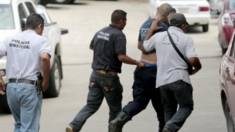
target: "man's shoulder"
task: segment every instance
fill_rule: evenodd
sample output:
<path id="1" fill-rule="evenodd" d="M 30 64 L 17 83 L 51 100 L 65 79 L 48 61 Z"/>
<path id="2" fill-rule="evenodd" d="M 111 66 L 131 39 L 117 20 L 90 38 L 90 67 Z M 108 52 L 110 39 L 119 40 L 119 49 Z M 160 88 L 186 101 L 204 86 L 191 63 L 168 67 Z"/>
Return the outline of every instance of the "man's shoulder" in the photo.
<path id="1" fill-rule="evenodd" d="M 106 26 L 108 27 L 105 27 L 98 31 L 97 33 L 104 33 L 112 35 L 124 35 L 124 33 L 120 30 L 116 28 L 111 26 Z"/>
<path id="2" fill-rule="evenodd" d="M 139 30 L 148 28 L 149 29 L 153 21 L 153 19 L 152 18 L 148 18 L 148 19 L 144 21 L 140 28 L 141 29 Z"/>

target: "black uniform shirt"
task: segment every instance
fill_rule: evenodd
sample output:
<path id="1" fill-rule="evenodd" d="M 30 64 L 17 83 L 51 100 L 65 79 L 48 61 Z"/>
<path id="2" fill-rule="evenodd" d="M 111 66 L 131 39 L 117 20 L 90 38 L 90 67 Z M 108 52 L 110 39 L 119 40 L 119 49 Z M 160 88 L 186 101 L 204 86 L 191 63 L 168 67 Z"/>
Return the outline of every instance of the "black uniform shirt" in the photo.
<path id="1" fill-rule="evenodd" d="M 126 54 L 126 38 L 124 33 L 119 29 L 111 25 L 109 26 L 104 28 L 97 32 L 93 38 L 90 44 L 90 48 L 94 50 L 92 66 L 93 70 L 100 70 L 113 71 L 121 73 L 121 70 L 122 62 L 118 60 L 118 54 Z"/>

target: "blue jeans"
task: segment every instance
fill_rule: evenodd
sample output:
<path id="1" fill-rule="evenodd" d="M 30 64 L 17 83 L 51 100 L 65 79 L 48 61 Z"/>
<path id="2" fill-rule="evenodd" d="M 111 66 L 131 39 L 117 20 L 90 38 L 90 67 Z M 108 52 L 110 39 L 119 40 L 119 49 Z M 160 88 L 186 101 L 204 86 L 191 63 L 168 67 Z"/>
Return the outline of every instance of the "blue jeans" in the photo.
<path id="1" fill-rule="evenodd" d="M 94 72 L 93 72 L 90 78 L 89 91 L 87 99 L 87 103 L 76 116 L 70 124 L 71 127 L 77 132 L 79 132 L 86 121 L 87 119 L 97 111 L 102 103 L 103 99 L 105 98 L 110 110 L 109 115 L 109 121 L 113 120 L 118 114 L 121 110 L 122 106 L 121 104 L 122 100 L 122 93 L 123 89 L 119 79 L 118 75 L 104 75 Z"/>
<path id="2" fill-rule="evenodd" d="M 7 98 L 8 104 L 15 120 L 15 127 L 14 132 L 39 132 L 40 117 L 41 113 L 42 98 L 42 94 L 38 92 L 36 86 L 30 84 L 18 83 L 9 83 L 7 86 Z"/>

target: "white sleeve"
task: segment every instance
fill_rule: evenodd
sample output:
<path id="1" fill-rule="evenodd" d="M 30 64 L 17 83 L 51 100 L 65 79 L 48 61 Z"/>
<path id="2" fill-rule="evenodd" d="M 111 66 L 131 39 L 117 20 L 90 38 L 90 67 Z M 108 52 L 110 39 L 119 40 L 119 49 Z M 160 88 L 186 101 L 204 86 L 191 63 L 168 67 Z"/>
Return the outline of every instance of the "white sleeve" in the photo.
<path id="1" fill-rule="evenodd" d="M 5 40 L 1 42 L 0 40 L 0 57 L 6 56 L 7 54 L 7 48 L 6 47 L 9 41 L 9 39 L 5 39 Z"/>
<path id="2" fill-rule="evenodd" d="M 47 39 L 42 39 L 44 40 L 40 43 L 42 43 L 40 49 L 41 50 L 39 51 L 41 56 L 43 53 L 48 53 L 51 57 L 51 48 L 50 44 L 49 44 Z"/>
<path id="3" fill-rule="evenodd" d="M 149 52 L 155 49 L 156 42 L 155 38 L 156 36 L 155 35 L 153 36 L 149 39 L 144 41 L 143 46 L 145 51 L 148 52 Z"/>
<path id="4" fill-rule="evenodd" d="M 185 50 L 187 51 L 185 51 L 186 55 L 187 58 L 196 57 L 198 57 L 195 50 L 192 38 L 189 37 L 187 40 L 186 46 Z"/>

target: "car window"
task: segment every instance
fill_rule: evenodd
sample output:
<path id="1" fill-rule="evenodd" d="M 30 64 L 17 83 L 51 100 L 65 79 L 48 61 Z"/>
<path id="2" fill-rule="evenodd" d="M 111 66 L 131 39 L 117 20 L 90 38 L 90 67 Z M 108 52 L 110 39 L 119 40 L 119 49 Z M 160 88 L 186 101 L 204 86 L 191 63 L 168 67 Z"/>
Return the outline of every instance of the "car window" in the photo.
<path id="1" fill-rule="evenodd" d="M 35 9 L 32 4 L 33 3 L 27 2 L 26 1 L 26 5 L 30 13 L 31 14 L 36 13 Z"/>
<path id="2" fill-rule="evenodd" d="M 20 19 L 19 17 L 21 24 L 21 28 L 24 29 L 25 24 L 27 17 L 27 15 L 23 4 L 21 4 L 23 3 L 19 4 L 18 9 L 19 15 Z"/>
<path id="3" fill-rule="evenodd" d="M 13 13 L 11 6 L 8 4 L 1 4 L 0 7 L 0 29 L 14 29 L 15 27 Z"/>
<path id="4" fill-rule="evenodd" d="M 27 18 L 26 12 L 22 3 L 21 4 L 20 3 L 18 7 L 19 15 L 20 19 Z"/>
<path id="5" fill-rule="evenodd" d="M 233 0 L 229 0 L 229 8 L 233 10 L 235 9 L 235 1 Z"/>

